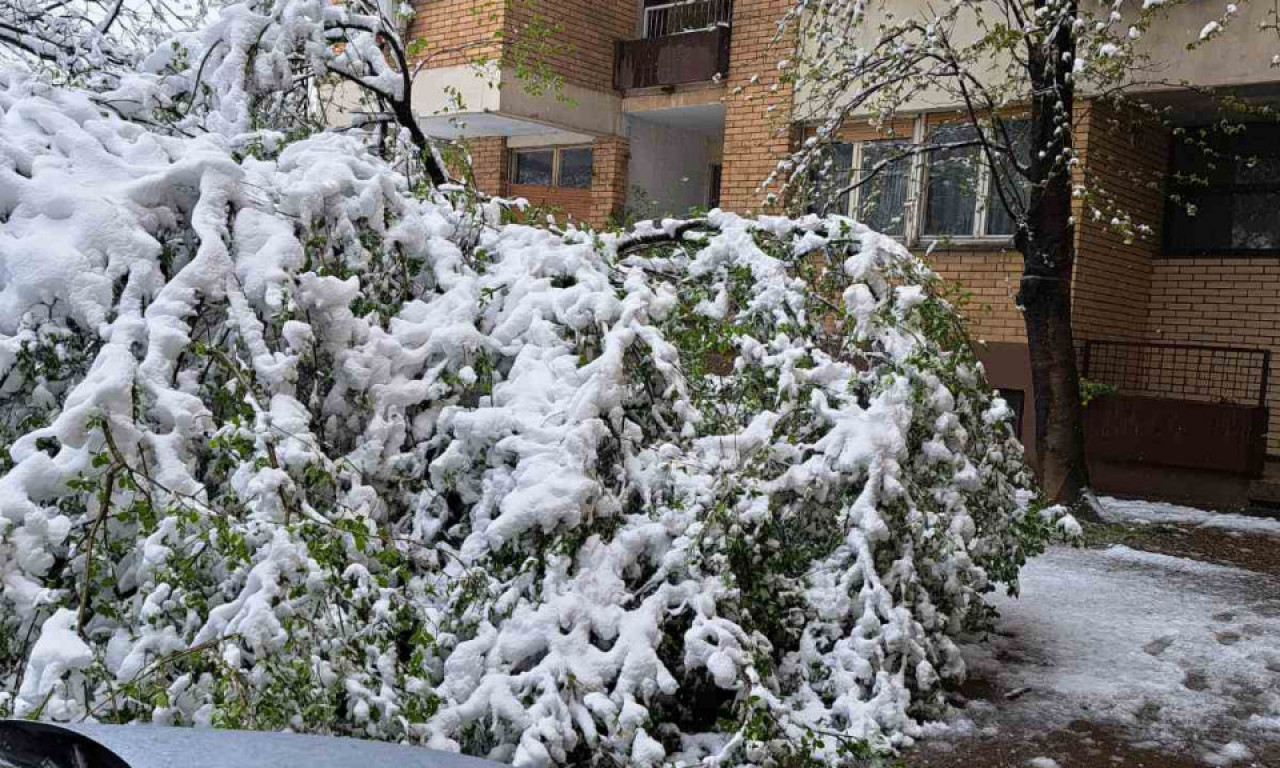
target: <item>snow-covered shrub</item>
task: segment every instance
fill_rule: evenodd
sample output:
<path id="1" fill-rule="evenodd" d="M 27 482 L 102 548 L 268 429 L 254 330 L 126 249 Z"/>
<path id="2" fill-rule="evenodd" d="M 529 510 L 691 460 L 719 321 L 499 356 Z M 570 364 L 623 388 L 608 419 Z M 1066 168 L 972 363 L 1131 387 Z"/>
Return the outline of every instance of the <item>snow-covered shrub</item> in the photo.
<path id="1" fill-rule="evenodd" d="M 677 760 L 766 765 L 845 759 L 907 742 L 964 669 L 952 636 L 989 618 L 981 597 L 1041 547 L 1049 524 L 1017 502 L 1028 481 L 1004 403 L 993 397 L 933 276 L 898 244 L 842 217 L 748 220 L 726 213 L 614 235 L 503 223 L 503 206 L 421 196 L 352 138 L 324 133 L 280 147 L 241 147 L 221 136 L 164 137 L 100 111 L 82 94 L 3 72 L 0 82 L 0 398 L 5 453 L 0 500 L 0 714 L 333 732 L 424 743 L 536 766 L 610 761 L 639 768 Z"/>

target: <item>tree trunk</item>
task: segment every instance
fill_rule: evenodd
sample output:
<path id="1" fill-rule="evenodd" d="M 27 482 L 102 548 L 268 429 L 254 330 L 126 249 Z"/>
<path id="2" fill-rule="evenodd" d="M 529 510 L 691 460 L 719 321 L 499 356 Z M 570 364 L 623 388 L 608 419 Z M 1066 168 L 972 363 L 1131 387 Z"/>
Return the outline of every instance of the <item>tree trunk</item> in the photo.
<path id="1" fill-rule="evenodd" d="M 1085 453 L 1079 381 L 1072 330 L 1071 288 L 1074 260 L 1071 178 L 1064 152 L 1070 148 L 1074 90 L 1070 68 L 1075 56 L 1075 42 L 1071 24 L 1057 24 L 1056 35 L 1029 45 L 1028 61 L 1033 91 L 1030 128 L 1032 152 L 1030 173 L 1032 184 L 1026 229 L 1019 233 L 1019 247 L 1024 257 L 1024 271 L 1018 298 L 1027 331 L 1037 423 L 1036 444 L 1042 489 L 1050 501 L 1081 507 L 1087 518 L 1093 511 L 1081 504 L 1089 482 Z M 1051 14 L 1063 6 L 1038 0 L 1035 6 L 1049 5 Z M 1074 6 L 1067 13 L 1074 19 Z"/>
<path id="2" fill-rule="evenodd" d="M 1080 390 L 1071 325 L 1071 244 L 1069 240 L 1034 245 L 1024 256 L 1024 273 L 1019 298 L 1023 311 L 1030 354 L 1036 414 L 1036 445 L 1042 489 L 1050 501 L 1076 506 L 1089 484 L 1088 470 L 1085 460 Z M 1059 215 L 1047 210 L 1040 218 L 1051 227 Z"/>
<path id="3" fill-rule="evenodd" d="M 404 127 L 409 131 L 411 140 L 418 150 L 428 176 L 433 186 L 438 187 L 448 182 L 448 177 L 445 171 L 437 161 L 431 149 L 428 139 L 418 123 L 407 96 L 403 101 L 391 101 L 391 108 L 398 124 Z M 406 93 L 411 92 L 406 87 Z"/>

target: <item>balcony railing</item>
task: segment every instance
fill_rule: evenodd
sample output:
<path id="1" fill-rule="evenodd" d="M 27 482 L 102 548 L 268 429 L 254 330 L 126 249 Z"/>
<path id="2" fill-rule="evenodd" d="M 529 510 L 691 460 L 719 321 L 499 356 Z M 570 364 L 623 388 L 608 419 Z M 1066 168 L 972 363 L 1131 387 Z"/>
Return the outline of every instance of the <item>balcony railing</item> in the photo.
<path id="1" fill-rule="evenodd" d="M 714 27 L 707 30 L 670 35 L 662 37 L 618 42 L 615 53 L 615 88 L 622 90 L 657 87 L 709 81 L 728 72 L 730 31 L 728 27 Z"/>
<path id="2" fill-rule="evenodd" d="M 647 6 L 644 11 L 643 39 L 618 42 L 615 54 L 615 87 L 624 90 L 676 85 L 708 81 L 728 73 L 729 61 L 730 28 L 733 12 L 733 0 L 686 0 Z"/>
<path id="3" fill-rule="evenodd" d="M 733 11 L 733 0 L 681 0 L 679 1 L 647 6 L 644 10 L 643 38 L 648 39 L 705 30 L 717 26 L 727 26 L 731 24 Z"/>

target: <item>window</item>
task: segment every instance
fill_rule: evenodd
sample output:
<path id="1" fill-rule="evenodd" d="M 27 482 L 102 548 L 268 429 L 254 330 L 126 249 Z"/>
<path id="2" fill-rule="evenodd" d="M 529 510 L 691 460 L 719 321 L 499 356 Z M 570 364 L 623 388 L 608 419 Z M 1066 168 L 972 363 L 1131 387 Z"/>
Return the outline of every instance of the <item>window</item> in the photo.
<path id="1" fill-rule="evenodd" d="M 1172 174 L 1165 218 L 1164 251 L 1177 254 L 1200 253 L 1260 253 L 1280 251 L 1280 125 L 1251 125 L 1229 135 L 1204 135 L 1197 130 L 1186 133 L 1195 140 L 1177 141 L 1172 160 Z"/>
<path id="2" fill-rule="evenodd" d="M 708 208 L 713 209 L 719 208 L 721 203 L 722 169 L 722 164 L 711 164 L 709 171 Z"/>
<path id="3" fill-rule="evenodd" d="M 821 209 L 820 213 L 838 212 L 847 215 L 853 215 L 851 204 L 853 197 L 852 193 L 843 193 L 832 203 L 832 198 L 851 181 L 855 154 L 858 144 L 840 143 L 833 146 L 825 169 L 816 173 L 816 201 Z"/>
<path id="4" fill-rule="evenodd" d="M 855 218 L 875 230 L 887 235 L 900 236 L 905 235 L 907 197 L 910 168 L 910 158 L 901 155 L 910 145 L 905 141 L 895 140 L 865 141 L 861 147 L 858 179 L 860 183 L 856 191 Z"/>
<path id="5" fill-rule="evenodd" d="M 979 170 L 977 145 L 957 148 L 931 150 L 927 153 L 928 177 L 926 188 L 923 234 L 927 236 L 970 236 L 974 234 L 975 215 L 978 198 Z M 932 133 L 928 143 L 932 146 L 942 146 L 973 140 L 976 136 L 975 130 L 967 124 L 943 125 Z"/>
<path id="6" fill-rule="evenodd" d="M 911 157 L 897 157 L 909 146 L 909 142 L 902 140 L 877 140 L 854 144 L 842 143 L 833 147 L 830 163 L 830 172 L 820 177 L 830 180 L 818 190 L 820 199 L 827 200 L 856 179 L 859 183 L 849 192 L 840 195 L 833 208 L 849 215 L 879 232 L 902 237 L 906 231 L 906 216 L 911 165 Z"/>
<path id="7" fill-rule="evenodd" d="M 885 139 L 833 145 L 827 161 L 827 172 L 815 174 L 815 210 L 841 210 L 874 230 L 913 242 L 918 238 L 952 238 L 1011 237 L 1015 232 L 1015 222 L 1002 201 L 1000 191 L 1025 203 L 1029 194 L 1026 180 L 1017 171 L 1013 158 L 997 156 L 993 167 L 989 166 L 979 145 L 955 146 L 911 153 L 912 142 L 904 139 Z M 932 146 L 961 144 L 977 139 L 977 129 L 966 122 L 937 126 L 925 141 Z M 1029 138 L 1026 120 L 1005 120 L 1001 129 L 1009 132 L 1019 163 L 1029 162 Z M 853 189 L 831 202 L 838 192 L 856 181 Z"/>
<path id="8" fill-rule="evenodd" d="M 998 157 L 991 172 L 986 212 L 987 218 L 985 233 L 990 236 L 1011 236 L 1015 234 L 1016 223 L 1004 204 L 995 186 L 1000 183 L 1005 194 L 1025 206 L 1029 201 L 1029 190 L 1027 180 L 1019 174 L 1012 159 L 1005 157 Z M 1029 123 L 1024 120 L 1005 122 L 1004 127 L 1008 132 L 1017 152 L 1016 161 L 1026 166 L 1030 161 L 1030 146 Z"/>
<path id="9" fill-rule="evenodd" d="M 1015 223 L 1007 210 L 996 187 L 1001 184 L 1006 194 L 1025 201 L 1027 192 L 1025 180 L 1017 174 L 1012 158 L 998 157 L 993 169 L 983 162 L 981 146 L 972 145 L 937 150 L 927 153 L 927 176 L 922 233 L 927 236 L 971 237 L 976 236 L 1009 236 L 1014 234 Z M 959 144 L 978 139 L 977 128 L 967 123 L 940 125 L 930 136 L 929 143 L 933 145 Z M 1029 139 L 1026 121 L 1006 121 L 1005 125 L 1018 153 L 1018 161 L 1025 163 L 1029 158 Z"/>
<path id="10" fill-rule="evenodd" d="M 517 185 L 544 186 L 554 186 L 572 188 L 590 188 L 593 174 L 593 150 L 589 147 L 561 148 L 529 150 L 518 150 L 513 152 L 512 182 Z"/>
<path id="11" fill-rule="evenodd" d="M 592 179 L 593 161 L 593 152 L 590 147 L 561 150 L 559 168 L 559 187 L 590 188 Z"/>
<path id="12" fill-rule="evenodd" d="M 513 178 L 515 184 L 525 185 L 550 186 L 553 178 L 554 156 L 554 150 L 543 151 L 521 151 L 514 154 L 514 167 Z"/>

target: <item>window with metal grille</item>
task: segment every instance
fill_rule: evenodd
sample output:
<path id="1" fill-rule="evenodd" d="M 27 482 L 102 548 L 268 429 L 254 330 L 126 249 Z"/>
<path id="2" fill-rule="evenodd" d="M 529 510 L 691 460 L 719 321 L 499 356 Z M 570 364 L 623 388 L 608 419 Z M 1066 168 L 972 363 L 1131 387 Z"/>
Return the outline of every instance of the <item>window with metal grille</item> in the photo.
<path id="1" fill-rule="evenodd" d="M 1251 124 L 1227 130 L 1220 127 L 1183 129 L 1174 144 L 1165 215 L 1163 250 L 1166 254 L 1185 255 L 1224 253 L 1261 254 L 1280 253 L 1280 125 Z"/>

